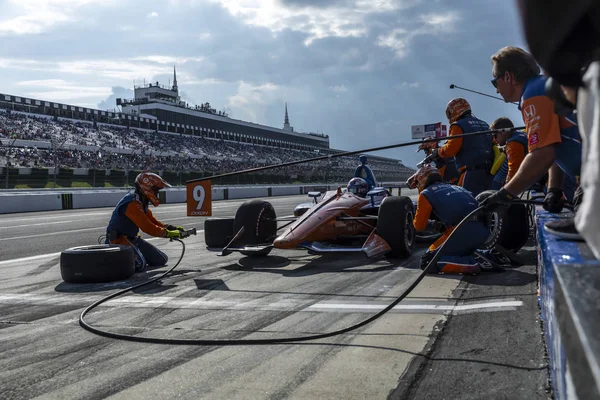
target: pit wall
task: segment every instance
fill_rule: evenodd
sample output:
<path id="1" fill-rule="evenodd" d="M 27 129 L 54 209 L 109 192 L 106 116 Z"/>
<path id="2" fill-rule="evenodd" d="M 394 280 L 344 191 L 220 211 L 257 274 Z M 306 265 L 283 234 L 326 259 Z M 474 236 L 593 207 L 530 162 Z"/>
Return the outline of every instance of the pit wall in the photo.
<path id="1" fill-rule="evenodd" d="M 585 242 L 565 240 L 559 238 L 545 231 L 544 226 L 547 222 L 561 218 L 567 218 L 568 214 L 551 214 L 541 209 L 536 210 L 538 266 L 539 270 L 539 300 L 549 361 L 551 383 L 556 400 L 572 399 L 600 399 L 600 336 L 597 332 L 600 328 L 600 262 L 595 258 Z"/>
<path id="2" fill-rule="evenodd" d="M 57 190 L 51 189 L 29 190 L 12 190 L 0 191 L 0 214 L 27 212 L 106 207 L 114 207 L 123 196 L 131 190 L 130 188 L 122 188 L 118 189 L 69 189 Z M 258 198 L 278 196 L 300 195 L 306 194 L 310 191 L 320 191 L 335 190 L 340 186 L 345 188 L 345 184 L 310 184 L 312 185 L 226 186 L 212 186 L 212 200 L 219 200 Z M 186 187 L 174 187 L 158 193 L 163 204 L 186 203 Z M 401 183 L 386 183 L 384 187 L 388 188 L 394 194 L 400 194 L 401 188 L 406 186 Z"/>

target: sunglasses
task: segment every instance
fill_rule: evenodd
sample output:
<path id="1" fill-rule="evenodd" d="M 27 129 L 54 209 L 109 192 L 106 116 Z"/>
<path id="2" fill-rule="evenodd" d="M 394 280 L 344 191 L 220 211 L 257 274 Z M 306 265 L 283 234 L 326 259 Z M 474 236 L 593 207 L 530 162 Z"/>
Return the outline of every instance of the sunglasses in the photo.
<path id="1" fill-rule="evenodd" d="M 497 80 L 501 77 L 499 76 L 496 77 L 491 80 L 491 82 L 495 89 L 496 88 L 497 90 Z"/>

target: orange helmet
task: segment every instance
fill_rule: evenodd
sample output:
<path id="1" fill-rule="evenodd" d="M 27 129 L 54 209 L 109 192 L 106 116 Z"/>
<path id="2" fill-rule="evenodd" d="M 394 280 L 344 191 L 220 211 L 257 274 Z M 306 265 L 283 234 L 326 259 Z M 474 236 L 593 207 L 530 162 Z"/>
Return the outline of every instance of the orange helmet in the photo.
<path id="1" fill-rule="evenodd" d="M 441 178 L 438 169 L 433 166 L 429 164 L 425 164 L 425 165 L 418 169 L 416 173 L 407 179 L 407 184 L 410 189 L 418 188 L 418 191 L 421 192 L 427 185 L 431 177 L 432 177 L 436 174 Z"/>
<path id="2" fill-rule="evenodd" d="M 158 175 L 154 173 L 146 172 L 142 172 L 136 177 L 135 182 L 136 187 L 155 207 L 159 205 L 160 201 L 158 197 L 158 192 L 162 189 L 171 187 L 171 185 L 164 180 Z"/>
<path id="3" fill-rule="evenodd" d="M 446 110 L 446 115 L 448 119 L 451 124 L 455 122 L 464 114 L 471 111 L 471 107 L 467 100 L 463 98 L 455 98 L 448 102 Z"/>
<path id="4" fill-rule="evenodd" d="M 438 146 L 438 142 L 425 142 L 420 145 L 416 151 L 417 152 L 423 150 L 427 153 L 429 149 L 430 151 L 437 148 Z M 433 138 L 435 137 L 428 136 L 430 137 L 425 137 L 423 140 L 435 139 Z"/>

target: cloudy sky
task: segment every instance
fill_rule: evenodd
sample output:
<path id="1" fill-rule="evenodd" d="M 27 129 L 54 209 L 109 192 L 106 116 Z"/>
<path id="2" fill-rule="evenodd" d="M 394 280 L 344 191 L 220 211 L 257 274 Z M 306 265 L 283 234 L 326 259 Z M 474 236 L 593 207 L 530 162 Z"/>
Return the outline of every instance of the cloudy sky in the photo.
<path id="1" fill-rule="evenodd" d="M 453 97 L 462 96 L 469 100 L 477 116 L 488 121 L 504 115 L 521 122 L 515 106 L 448 87 L 451 83 L 492 94 L 490 56 L 505 44 L 525 47 L 513 0 L 93 0 L 0 0 L 0 92 L 103 109 L 114 108 L 116 97 L 131 97 L 133 84 L 158 81 L 167 84 L 172 77 L 173 64 L 177 64 L 178 82 L 184 100 L 194 104 L 208 102 L 217 109 L 225 109 L 235 118 L 280 127 L 283 123 L 284 102 L 288 102 L 291 123 L 297 131 L 328 133 L 333 148 L 350 150 L 402 142 L 410 139 L 410 125 L 444 121 L 445 104 Z M 414 147 L 387 151 L 379 154 L 401 159 L 412 166 L 419 160 Z"/>

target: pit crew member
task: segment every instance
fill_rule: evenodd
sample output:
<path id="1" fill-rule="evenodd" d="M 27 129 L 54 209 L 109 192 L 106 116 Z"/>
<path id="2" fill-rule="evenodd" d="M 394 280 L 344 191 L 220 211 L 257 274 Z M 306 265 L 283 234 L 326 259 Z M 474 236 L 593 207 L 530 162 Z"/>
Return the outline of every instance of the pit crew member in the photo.
<path id="1" fill-rule="evenodd" d="M 448 158 L 434 157 L 432 162 L 438 170 L 441 176 L 443 181 L 448 182 L 452 184 L 457 184 L 460 176 L 460 174 L 456 166 L 456 162 L 454 157 Z M 425 142 L 418 147 L 417 152 L 423 150 L 426 156 L 430 156 L 434 150 L 438 149 L 440 143 L 436 142 Z M 433 137 L 427 137 L 423 140 L 433 139 Z"/>
<path id="2" fill-rule="evenodd" d="M 490 172 L 493 162 L 492 139 L 490 135 L 477 135 L 468 137 L 452 139 L 451 136 L 489 130 L 489 124 L 473 116 L 470 104 L 463 98 L 454 98 L 447 104 L 446 115 L 450 124 L 449 140 L 438 150 L 433 150 L 434 153 L 443 158 L 455 157 L 460 174 L 458 185 L 463 187 L 476 196 L 483 191 L 490 189 L 492 184 L 492 176 Z"/>
<path id="3" fill-rule="evenodd" d="M 144 269 L 145 265 L 152 266 L 161 266 L 167 264 L 168 256 L 138 235 L 140 229 L 151 236 L 169 238 L 180 238 L 183 227 L 178 227 L 158 221 L 153 215 L 149 208 L 149 203 L 157 207 L 160 203 L 158 191 L 172 186 L 156 174 L 148 172 L 142 172 L 135 178 L 135 190 L 122 198 L 116 206 L 113 212 L 107 228 L 106 243 L 126 245 L 133 246 L 137 253 L 142 255 L 143 260 L 136 259 L 136 271 L 138 272 Z"/>
<path id="4" fill-rule="evenodd" d="M 528 139 L 528 151 L 518 171 L 502 189 L 485 200 L 486 209 L 490 210 L 500 207 L 506 207 L 509 202 L 536 182 L 548 172 L 548 189 L 544 202 L 544 209 L 550 212 L 557 213 L 562 211 L 564 203 L 563 193 L 565 174 L 569 174 L 572 179 L 577 179 L 580 173 L 582 148 L 578 127 L 572 122 L 575 118 L 556 115 L 554 102 L 546 95 L 545 88 L 547 77 L 539 74 L 540 70 L 534 58 L 528 53 L 518 47 L 504 47 L 491 57 L 492 65 L 493 85 L 506 102 L 519 101 L 519 105 L 526 127 Z"/>
<path id="5" fill-rule="evenodd" d="M 411 189 L 417 188 L 419 192 L 415 217 L 413 223 L 416 231 L 425 231 L 429 226 L 435 230 L 443 231 L 443 235 L 431 245 L 421 258 L 421 269 L 425 268 L 436 253 L 441 245 L 444 244 L 459 222 L 478 207 L 478 202 L 472 194 L 464 188 L 443 182 L 438 170 L 427 163 L 408 179 L 407 184 Z M 482 220 L 475 219 L 464 223 L 445 246 L 443 250 L 443 254 L 438 261 L 433 273 L 470 274 L 476 274 L 482 271 L 491 271 L 500 270 L 502 265 L 507 265 L 510 261 L 496 256 L 490 251 L 475 251 L 484 244 L 491 233 Z M 440 222 L 430 222 L 433 213 Z"/>

